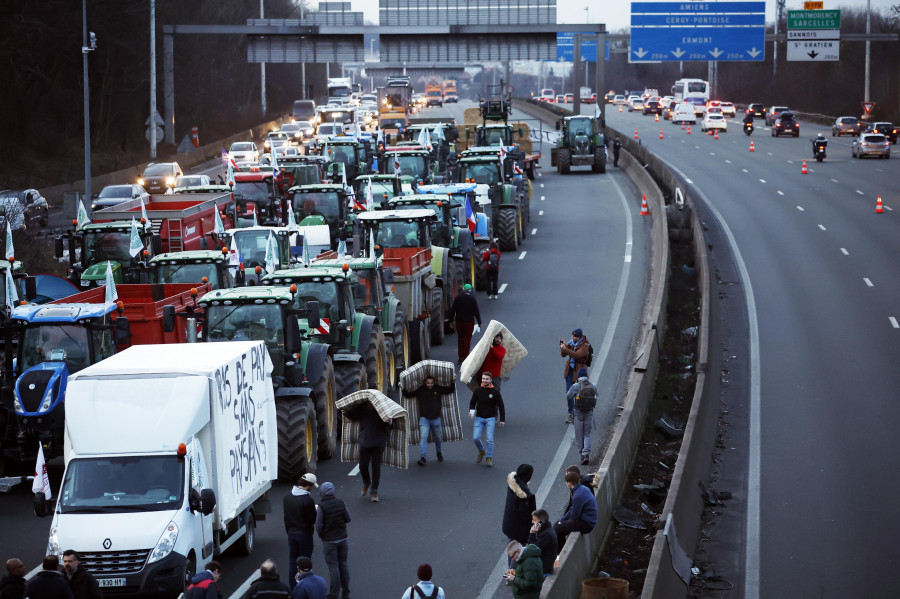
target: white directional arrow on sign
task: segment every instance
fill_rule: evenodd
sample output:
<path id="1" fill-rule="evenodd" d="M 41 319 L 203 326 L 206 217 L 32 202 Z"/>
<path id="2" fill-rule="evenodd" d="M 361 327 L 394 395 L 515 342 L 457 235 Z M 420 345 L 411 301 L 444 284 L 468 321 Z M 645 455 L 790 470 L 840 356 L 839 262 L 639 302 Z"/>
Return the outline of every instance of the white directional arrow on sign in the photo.
<path id="1" fill-rule="evenodd" d="M 747 54 L 754 58 L 760 54 L 762 50 L 757 50 L 754 46 L 752 49 L 747 51 Z"/>
<path id="2" fill-rule="evenodd" d="M 643 58 L 647 53 L 647 51 L 642 48 L 639 48 L 639 49 L 632 52 L 639 58 Z"/>
<path id="3" fill-rule="evenodd" d="M 681 50 L 680 47 L 675 50 L 670 52 L 677 58 L 681 58 L 685 53 L 685 51 Z"/>
<path id="4" fill-rule="evenodd" d="M 715 58 L 718 58 L 723 52 L 716 47 L 711 51 L 708 52 Z"/>

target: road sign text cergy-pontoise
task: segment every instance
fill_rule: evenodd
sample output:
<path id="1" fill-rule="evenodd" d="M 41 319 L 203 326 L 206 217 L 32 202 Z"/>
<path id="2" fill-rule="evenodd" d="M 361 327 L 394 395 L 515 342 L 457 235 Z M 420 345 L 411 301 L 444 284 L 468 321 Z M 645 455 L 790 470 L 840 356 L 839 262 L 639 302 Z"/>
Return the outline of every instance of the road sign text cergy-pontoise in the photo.
<path id="1" fill-rule="evenodd" d="M 765 23 L 765 2 L 749 1 L 723 2 L 632 2 L 630 59 L 643 61 L 764 61 Z"/>
<path id="2" fill-rule="evenodd" d="M 557 34 L 557 60 L 563 62 L 572 62 L 574 59 L 574 32 L 562 32 Z M 596 58 L 597 54 L 596 49 L 597 45 L 595 32 L 583 32 L 581 35 L 580 54 L 582 62 L 596 62 Z M 608 59 L 608 41 L 607 43 L 607 61 Z"/>
<path id="3" fill-rule="evenodd" d="M 809 61 L 818 62 L 839 60 L 840 50 L 840 23 L 841 19 L 840 10 L 789 10 L 788 15 L 787 46 L 787 61 Z"/>

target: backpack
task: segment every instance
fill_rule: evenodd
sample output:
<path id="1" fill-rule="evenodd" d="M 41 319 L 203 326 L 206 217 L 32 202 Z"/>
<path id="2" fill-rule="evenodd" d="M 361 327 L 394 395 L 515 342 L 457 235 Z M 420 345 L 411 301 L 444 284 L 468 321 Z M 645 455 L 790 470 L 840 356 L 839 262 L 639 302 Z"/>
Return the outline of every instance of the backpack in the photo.
<path id="1" fill-rule="evenodd" d="M 592 384 L 588 381 L 579 382 L 579 388 L 575 395 L 574 406 L 577 411 L 586 412 L 593 410 L 597 401 L 597 394 Z"/>
<path id="2" fill-rule="evenodd" d="M 589 368 L 592 364 L 594 350 L 591 344 L 589 344 L 588 347 L 588 353 L 585 364 Z"/>
<path id="3" fill-rule="evenodd" d="M 498 254 L 494 252 L 490 252 L 488 263 L 488 267 L 495 269 L 499 268 L 499 264 L 500 258 Z"/>
<path id="4" fill-rule="evenodd" d="M 433 591 L 430 597 L 426 597 L 424 592 L 417 584 L 411 587 L 410 595 L 410 599 L 414 599 L 414 594 L 416 594 L 422 599 L 435 599 L 438 597 L 439 587 L 435 584 L 433 587 Z"/>

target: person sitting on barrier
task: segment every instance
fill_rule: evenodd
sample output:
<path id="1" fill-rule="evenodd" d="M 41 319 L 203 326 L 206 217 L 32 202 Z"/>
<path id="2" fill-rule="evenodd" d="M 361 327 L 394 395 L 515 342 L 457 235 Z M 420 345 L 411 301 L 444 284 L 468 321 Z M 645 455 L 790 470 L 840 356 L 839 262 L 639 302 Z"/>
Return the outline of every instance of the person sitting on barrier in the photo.
<path id="1" fill-rule="evenodd" d="M 579 532 L 583 534 L 591 532 L 598 522 L 598 509 L 596 499 L 590 489 L 580 483 L 581 476 L 573 472 L 566 472 L 565 481 L 571 492 L 571 505 L 562 517 L 554 526 L 557 537 L 558 548 L 561 550 L 565 543 L 568 536 L 571 532 Z"/>
<path id="2" fill-rule="evenodd" d="M 541 551 L 541 560 L 543 568 L 543 577 L 545 578 L 553 573 L 555 560 L 558 553 L 558 540 L 555 532 L 549 521 L 549 515 L 547 511 L 543 509 L 537 509 L 532 512 L 532 523 L 527 540 L 528 543 L 536 545 Z"/>

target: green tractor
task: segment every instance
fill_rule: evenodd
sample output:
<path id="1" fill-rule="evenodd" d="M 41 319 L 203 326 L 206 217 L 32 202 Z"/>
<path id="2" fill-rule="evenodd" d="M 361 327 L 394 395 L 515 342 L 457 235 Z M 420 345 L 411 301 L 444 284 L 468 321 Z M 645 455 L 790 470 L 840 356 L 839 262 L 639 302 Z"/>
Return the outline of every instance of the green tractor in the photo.
<path id="1" fill-rule="evenodd" d="M 352 137 L 341 137 L 343 138 L 332 139 L 325 142 L 322 149 L 322 155 L 329 161 L 326 170 L 327 177 L 333 181 L 341 181 L 345 171 L 348 183 L 364 172 L 366 164 L 366 148 Z"/>
<path id="2" fill-rule="evenodd" d="M 340 184 L 323 184 L 305 185 L 292 187 L 289 191 L 291 197 L 290 205 L 295 214 L 295 219 L 299 226 L 305 229 L 309 227 L 327 225 L 329 233 L 331 249 L 336 249 L 340 240 L 346 240 L 349 247 L 354 240 L 354 224 L 355 216 L 349 205 L 351 199 L 344 185 Z"/>
<path id="3" fill-rule="evenodd" d="M 149 263 L 149 277 L 151 283 L 209 283 L 213 289 L 226 289 L 243 285 L 243 273 L 239 271 L 237 276 L 233 275 L 229 266 L 229 251 L 225 247 L 222 251 L 212 250 L 193 250 L 160 254 L 152 258 Z"/>
<path id="4" fill-rule="evenodd" d="M 318 459 L 330 459 L 337 447 L 337 418 L 335 402 L 340 396 L 336 394 L 335 373 L 331 348 L 326 344 L 311 341 L 300 326 L 300 319 L 311 325 L 319 325 L 318 304 L 298 306 L 298 299 L 289 287 L 245 287 L 216 290 L 206 294 L 198 301 L 203 309 L 202 338 L 204 342 L 224 342 L 236 340 L 263 340 L 273 363 L 272 381 L 275 390 L 279 444 L 279 478 L 295 482 L 304 472 L 316 472 Z M 360 379 L 358 388 L 365 388 L 365 381 Z"/>
<path id="5" fill-rule="evenodd" d="M 599 119 L 588 116 L 569 116 L 556 121 L 556 128 L 560 133 L 558 145 L 551 149 L 551 166 L 555 166 L 559 174 L 569 174 L 572 166 L 591 166 L 591 170 L 596 173 L 606 173 L 607 156 L 604 137 L 599 125 Z"/>
<path id="6" fill-rule="evenodd" d="M 56 257 L 63 257 L 63 242 L 67 239 L 71 266 L 68 271 L 68 278 L 73 284 L 82 288 L 94 287 L 104 284 L 106 279 L 107 263 L 111 264 L 115 284 L 146 282 L 146 259 L 161 251 L 161 239 L 149 230 L 139 231 L 144 248 L 136 257 L 130 254 L 131 223 L 122 221 L 101 223 L 92 223 L 84 225 L 79 233 L 56 238 Z M 80 261 L 76 261 L 75 257 L 80 255 Z"/>
<path id="7" fill-rule="evenodd" d="M 316 327 L 302 320 L 298 324 L 315 340 L 328 345 L 332 348 L 338 394 L 342 397 L 361 389 L 375 389 L 387 395 L 392 393 L 393 382 L 392 356 L 388 351 L 380 320 L 376 316 L 357 311 L 354 298 L 358 275 L 342 268 L 301 268 L 274 271 L 262 279 L 262 285 L 290 286 L 296 289 L 296 302 L 301 308 L 313 302 L 318 304 L 321 316 Z"/>

